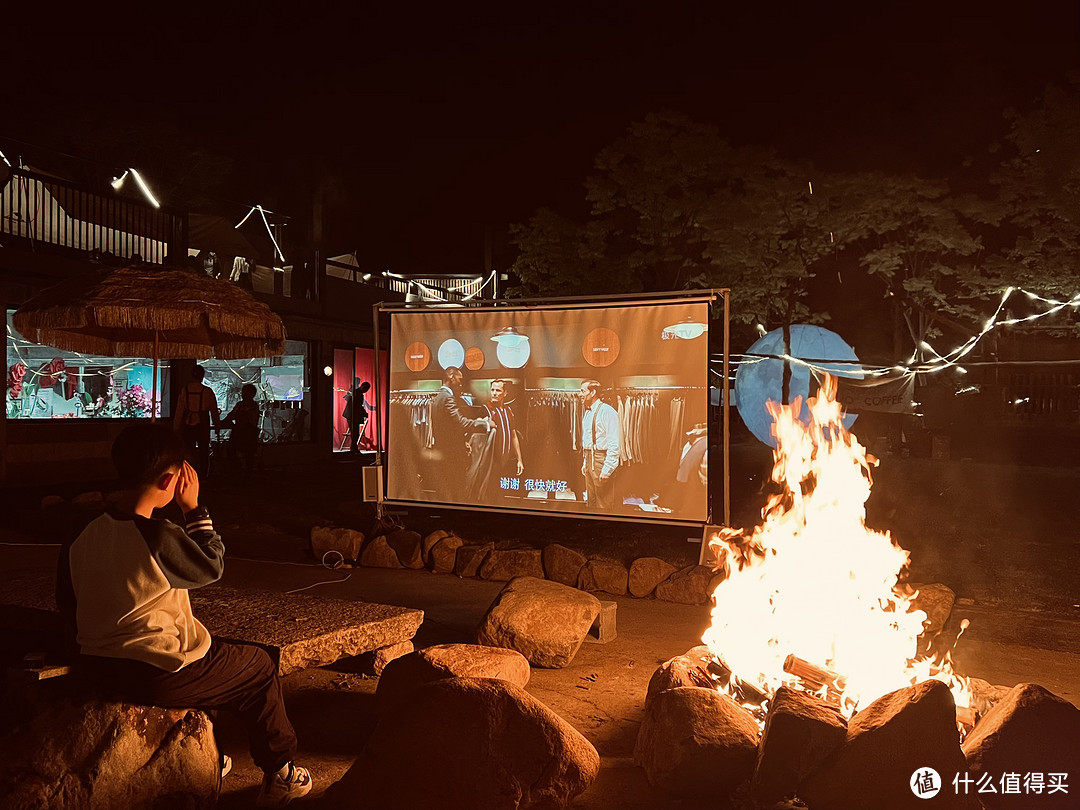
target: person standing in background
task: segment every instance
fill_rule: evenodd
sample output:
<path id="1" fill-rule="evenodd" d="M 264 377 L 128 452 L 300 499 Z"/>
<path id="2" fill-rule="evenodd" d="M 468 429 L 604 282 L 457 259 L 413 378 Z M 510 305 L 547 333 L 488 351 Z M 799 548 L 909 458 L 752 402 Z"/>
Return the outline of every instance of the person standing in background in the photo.
<path id="1" fill-rule="evenodd" d="M 368 415 L 367 404 L 364 396 L 371 386 L 369 382 L 365 381 L 361 382 L 360 377 L 355 377 L 352 389 L 344 395 L 346 404 L 342 414 L 349 426 L 351 446 L 349 450 L 353 453 L 358 452 L 358 443 L 361 435 L 366 427 Z"/>
<path id="2" fill-rule="evenodd" d="M 188 450 L 190 459 L 195 465 L 200 478 L 206 478 L 209 468 L 211 428 L 220 424 L 220 413 L 215 393 L 210 387 L 204 384 L 205 370 L 202 366 L 196 365 L 192 368 L 191 380 L 181 389 L 177 402 L 176 412 L 174 416 L 174 427 L 181 435 Z"/>
<path id="3" fill-rule="evenodd" d="M 583 459 L 581 471 L 585 478 L 589 510 L 610 511 L 616 505 L 615 500 L 613 476 L 619 465 L 621 446 L 621 435 L 618 413 L 614 407 L 599 398 L 600 384 L 597 380 L 584 380 L 580 387 L 584 410 L 582 418 L 582 435 Z"/>

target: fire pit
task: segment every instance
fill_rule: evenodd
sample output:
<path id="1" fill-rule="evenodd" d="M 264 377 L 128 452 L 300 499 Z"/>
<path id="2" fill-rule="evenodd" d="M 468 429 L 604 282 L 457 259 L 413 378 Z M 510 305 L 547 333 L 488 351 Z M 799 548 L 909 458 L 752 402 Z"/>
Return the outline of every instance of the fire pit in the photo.
<path id="1" fill-rule="evenodd" d="M 918 605 L 919 591 L 907 582 L 909 555 L 887 533 L 868 528 L 864 516 L 876 461 L 842 424 L 835 379 L 827 376 L 817 397 L 809 399 L 810 424 L 798 420 L 802 402 L 771 407 L 777 440 L 772 477 L 776 490 L 762 511 L 762 523 L 749 531 L 724 528 L 709 541 L 717 568 L 727 573 L 714 592 L 710 626 L 703 635 L 704 645 L 664 664 L 652 679 L 635 755 L 654 785 L 690 798 L 729 796 L 733 806 L 759 807 L 783 800 L 812 808 L 965 807 L 1068 807 L 1067 783 L 1052 796 L 1044 788 L 1049 773 L 1066 782 L 1069 768 L 1079 769 L 1080 710 L 1037 686 L 1021 685 L 1012 690 L 984 686 L 975 696 L 971 680 L 954 671 L 950 649 L 934 649 L 934 635 L 940 629 Z M 999 780 L 998 799 L 1016 797 L 1020 802 L 999 803 L 986 791 L 975 791 L 968 771 Z M 1037 773 L 1030 754 L 1035 748 L 1046 755 L 1043 770 Z M 1029 764 L 1026 774 L 1013 774 L 1009 757 Z M 1037 733 L 1023 730 L 1038 713 Z M 985 765 L 990 761 L 1003 770 L 996 775 Z M 941 794 L 932 806 L 921 802 Z"/>

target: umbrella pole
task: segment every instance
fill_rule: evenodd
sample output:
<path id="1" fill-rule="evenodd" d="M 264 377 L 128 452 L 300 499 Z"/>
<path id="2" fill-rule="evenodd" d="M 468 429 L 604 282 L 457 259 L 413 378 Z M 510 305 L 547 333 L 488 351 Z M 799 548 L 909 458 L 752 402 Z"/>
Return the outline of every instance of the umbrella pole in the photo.
<path id="1" fill-rule="evenodd" d="M 154 338 L 153 375 L 152 386 L 152 394 L 151 421 L 156 423 L 156 418 L 158 390 L 158 366 L 159 344 L 159 333 L 155 329 Z"/>

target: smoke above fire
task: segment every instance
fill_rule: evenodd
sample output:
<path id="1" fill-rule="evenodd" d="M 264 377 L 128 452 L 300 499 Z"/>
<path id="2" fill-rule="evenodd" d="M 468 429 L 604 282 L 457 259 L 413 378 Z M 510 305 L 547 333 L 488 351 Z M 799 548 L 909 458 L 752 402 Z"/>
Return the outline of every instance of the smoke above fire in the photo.
<path id="1" fill-rule="evenodd" d="M 808 398 L 810 424 L 800 422 L 801 400 L 785 406 L 769 402 L 777 441 L 771 478 L 777 488 L 762 511 L 762 522 L 752 530 L 723 529 L 710 540 L 710 548 L 727 575 L 715 589 L 711 623 L 702 640 L 733 674 L 733 683 L 752 684 L 769 696 L 782 685 L 806 689 L 836 702 L 847 715 L 884 694 L 932 677 L 950 684 L 958 706 L 967 706 L 970 699 L 965 680 L 953 672 L 950 657 L 933 658 L 919 641 L 927 614 L 912 607 L 913 594 L 901 584 L 910 556 L 887 533 L 866 527 L 865 504 L 870 494 L 876 461 L 843 425 L 835 378 L 826 376 L 816 397 Z M 820 671 L 817 678 L 800 677 L 792 672 L 792 658 Z"/>

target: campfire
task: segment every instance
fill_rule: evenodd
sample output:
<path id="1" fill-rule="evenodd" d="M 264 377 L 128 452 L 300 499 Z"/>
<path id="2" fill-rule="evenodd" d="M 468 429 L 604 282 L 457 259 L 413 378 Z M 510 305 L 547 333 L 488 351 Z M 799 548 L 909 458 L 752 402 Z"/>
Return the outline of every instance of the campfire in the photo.
<path id="1" fill-rule="evenodd" d="M 834 704 L 847 717 L 886 693 L 933 678 L 950 686 L 962 732 L 975 725 L 967 679 L 954 672 L 949 652 L 935 653 L 922 635 L 927 615 L 913 606 L 918 592 L 904 584 L 910 555 L 886 533 L 869 529 L 865 522 L 865 507 L 872 485 L 871 469 L 878 463 L 842 424 L 835 377 L 826 377 L 817 396 L 808 400 L 810 424 L 800 422 L 801 399 L 785 407 L 768 403 L 774 417 L 777 442 L 772 478 L 778 489 L 762 511 L 763 521 L 751 531 L 724 528 L 711 539 L 710 548 L 727 575 L 715 589 L 711 625 L 702 638 L 715 658 L 709 668 L 714 683 L 763 722 L 770 699 L 782 685 L 812 693 Z"/>

